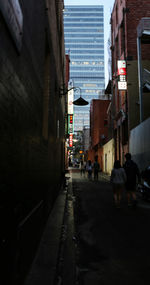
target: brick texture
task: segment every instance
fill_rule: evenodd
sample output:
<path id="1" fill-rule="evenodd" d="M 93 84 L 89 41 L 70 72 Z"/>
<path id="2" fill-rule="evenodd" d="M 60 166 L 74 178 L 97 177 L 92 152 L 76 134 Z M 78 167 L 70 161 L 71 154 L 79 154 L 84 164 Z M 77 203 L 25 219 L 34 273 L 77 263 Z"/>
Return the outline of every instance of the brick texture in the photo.
<path id="1" fill-rule="evenodd" d="M 18 53 L 8 28 L 1 13 L 0 16 L 1 43 L 0 48 L 0 144 L 0 164 L 1 182 L 7 185 L 15 191 L 17 199 L 22 204 L 22 214 L 21 218 L 31 211 L 32 209 L 39 201 L 44 200 L 47 206 L 47 212 L 51 208 L 58 191 L 58 186 L 60 183 L 63 170 L 63 163 L 64 159 L 63 150 L 64 119 L 63 118 L 64 111 L 63 102 L 59 95 L 59 88 L 63 71 L 63 41 L 58 43 L 59 36 L 57 26 L 58 25 L 55 7 L 55 1 L 51 1 L 51 23 L 48 23 L 44 1 L 30 0 L 32 1 L 21 0 L 20 2 L 23 15 L 23 31 L 21 52 Z M 45 74 L 46 47 L 50 56 L 49 81 L 50 88 L 49 90 L 48 113 L 48 136 L 46 140 L 42 135 L 43 123 L 43 105 Z M 53 49 L 57 44 L 57 50 Z M 46 41 L 46 30 L 48 34 Z"/>

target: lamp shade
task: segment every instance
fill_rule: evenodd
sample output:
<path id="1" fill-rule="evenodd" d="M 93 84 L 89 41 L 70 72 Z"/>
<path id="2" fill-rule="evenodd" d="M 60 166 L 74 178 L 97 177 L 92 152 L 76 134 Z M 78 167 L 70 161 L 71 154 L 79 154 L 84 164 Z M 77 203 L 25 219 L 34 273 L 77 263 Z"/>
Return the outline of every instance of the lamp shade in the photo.
<path id="1" fill-rule="evenodd" d="M 85 100 L 80 96 L 77 100 L 73 101 L 73 104 L 75 105 L 82 106 L 87 105 L 90 103 Z"/>

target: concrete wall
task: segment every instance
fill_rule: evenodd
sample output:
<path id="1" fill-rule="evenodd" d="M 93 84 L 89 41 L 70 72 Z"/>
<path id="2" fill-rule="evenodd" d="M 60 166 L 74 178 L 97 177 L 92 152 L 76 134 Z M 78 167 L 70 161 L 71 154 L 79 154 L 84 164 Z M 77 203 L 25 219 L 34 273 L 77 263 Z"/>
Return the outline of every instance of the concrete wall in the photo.
<path id="1" fill-rule="evenodd" d="M 137 163 L 140 169 L 141 170 L 142 170 L 149 165 L 150 165 L 150 118 L 149 118 L 143 122 L 138 126 L 131 131 L 130 133 L 129 148 L 133 158 Z"/>

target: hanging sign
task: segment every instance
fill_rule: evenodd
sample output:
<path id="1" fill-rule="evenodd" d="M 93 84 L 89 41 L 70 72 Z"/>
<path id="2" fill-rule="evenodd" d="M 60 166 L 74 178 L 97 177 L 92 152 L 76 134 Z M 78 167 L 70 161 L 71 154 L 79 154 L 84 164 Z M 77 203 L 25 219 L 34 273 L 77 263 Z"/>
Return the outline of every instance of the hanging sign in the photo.
<path id="1" fill-rule="evenodd" d="M 118 60 L 118 75 L 126 75 L 126 61 L 124 60 Z"/>
<path id="2" fill-rule="evenodd" d="M 73 147 L 73 134 L 70 134 L 69 137 L 69 147 Z"/>
<path id="3" fill-rule="evenodd" d="M 73 97 L 74 93 L 72 88 L 69 92 L 68 90 L 68 114 L 73 114 Z"/>
<path id="4" fill-rule="evenodd" d="M 72 134 L 71 133 L 73 134 L 74 133 L 74 129 L 73 118 L 73 114 L 69 114 L 71 115 L 68 115 L 68 134 Z"/>
<path id="5" fill-rule="evenodd" d="M 126 81 L 124 82 L 118 81 L 118 90 L 127 90 L 127 82 Z"/>
<path id="6" fill-rule="evenodd" d="M 118 60 L 118 90 L 126 90 L 127 88 L 127 82 L 126 73 L 127 75 L 126 70 L 126 61 L 124 60 Z"/>

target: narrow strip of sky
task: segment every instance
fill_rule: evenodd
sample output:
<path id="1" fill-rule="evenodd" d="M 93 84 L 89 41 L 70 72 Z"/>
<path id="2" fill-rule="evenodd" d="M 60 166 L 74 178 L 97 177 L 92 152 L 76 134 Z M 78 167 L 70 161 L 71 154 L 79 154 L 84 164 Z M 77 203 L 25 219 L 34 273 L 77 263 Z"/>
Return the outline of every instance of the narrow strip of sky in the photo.
<path id="1" fill-rule="evenodd" d="M 105 87 L 107 84 L 109 79 L 108 72 L 108 51 L 107 53 L 108 48 L 107 43 L 108 45 L 108 39 L 110 35 L 110 21 L 111 13 L 115 0 L 79 0 L 64 0 L 64 4 L 67 5 L 104 5 L 104 36 L 105 54 Z"/>

